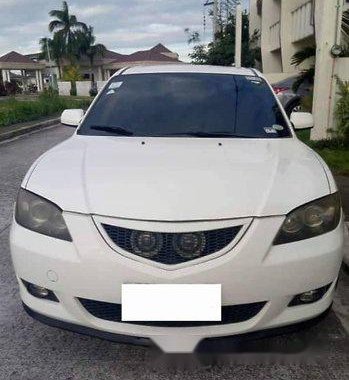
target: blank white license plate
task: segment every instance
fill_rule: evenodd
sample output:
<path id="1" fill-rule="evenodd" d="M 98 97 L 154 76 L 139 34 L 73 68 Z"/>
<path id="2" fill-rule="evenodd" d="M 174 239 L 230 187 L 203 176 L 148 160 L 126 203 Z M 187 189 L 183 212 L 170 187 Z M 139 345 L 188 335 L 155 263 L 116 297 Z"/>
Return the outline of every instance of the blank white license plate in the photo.
<path id="1" fill-rule="evenodd" d="M 122 284 L 122 321 L 221 321 L 221 284 Z"/>

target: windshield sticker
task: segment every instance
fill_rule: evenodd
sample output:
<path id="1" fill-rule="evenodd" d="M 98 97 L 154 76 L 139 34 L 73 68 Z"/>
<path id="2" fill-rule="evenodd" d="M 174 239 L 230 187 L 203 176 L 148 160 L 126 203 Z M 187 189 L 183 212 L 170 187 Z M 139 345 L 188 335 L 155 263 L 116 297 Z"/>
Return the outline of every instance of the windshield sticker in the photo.
<path id="1" fill-rule="evenodd" d="M 275 130 L 278 131 L 283 131 L 284 129 L 285 128 L 281 125 L 275 124 L 271 127 Z"/>
<path id="2" fill-rule="evenodd" d="M 270 134 L 272 133 L 274 134 L 278 132 L 272 127 L 265 127 L 264 129 L 266 133 Z"/>
<path id="3" fill-rule="evenodd" d="M 245 76 L 245 79 L 255 84 L 260 84 L 262 83 L 262 79 L 258 77 L 254 76 Z"/>
<path id="4" fill-rule="evenodd" d="M 115 94 L 115 90 L 109 90 L 107 93 L 107 95 Z"/>
<path id="5" fill-rule="evenodd" d="M 121 87 L 123 83 L 124 82 L 112 82 L 109 87 L 108 89 L 117 89 Z"/>

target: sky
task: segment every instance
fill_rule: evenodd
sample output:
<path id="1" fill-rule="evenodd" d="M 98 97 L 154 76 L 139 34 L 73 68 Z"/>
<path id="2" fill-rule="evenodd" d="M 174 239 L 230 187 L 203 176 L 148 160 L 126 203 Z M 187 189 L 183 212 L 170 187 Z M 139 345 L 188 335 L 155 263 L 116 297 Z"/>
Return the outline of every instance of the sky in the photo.
<path id="1" fill-rule="evenodd" d="M 208 9 L 206 8 L 207 27 L 205 33 L 203 29 L 204 0 L 72 0 L 68 0 L 71 13 L 76 15 L 78 20 L 93 26 L 98 43 L 103 43 L 107 48 L 124 54 L 128 54 L 138 50 L 148 49 L 160 42 L 179 54 L 182 60 L 187 61 L 191 47 L 187 45 L 184 29 L 188 27 L 192 30 L 198 30 L 206 43 L 212 39 L 212 22 L 207 16 Z M 52 9 L 61 9 L 62 0 L 0 0 L 0 56 L 14 50 L 22 54 L 35 53 L 40 50 L 38 41 L 43 37 L 49 37 L 48 25 L 50 18 L 48 13 Z M 245 7 L 248 0 L 244 0 Z"/>

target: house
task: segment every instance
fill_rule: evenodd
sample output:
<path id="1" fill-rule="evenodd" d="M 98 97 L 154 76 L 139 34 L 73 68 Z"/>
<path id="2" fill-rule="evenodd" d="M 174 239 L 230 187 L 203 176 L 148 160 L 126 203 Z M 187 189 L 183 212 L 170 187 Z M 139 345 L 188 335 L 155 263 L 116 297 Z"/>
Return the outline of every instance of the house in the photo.
<path id="1" fill-rule="evenodd" d="M 316 39 L 315 35 L 316 29 L 315 11 L 320 12 L 323 8 L 321 4 L 323 0 L 318 1 L 308 0 L 250 0 L 250 36 L 257 29 L 260 33 L 259 46 L 261 47 L 263 72 L 276 74 L 281 73 L 280 77 L 284 77 L 283 73 L 297 74 L 298 70 L 295 66 L 291 65 L 291 57 L 298 51 L 308 46 L 316 45 Z M 340 0 L 344 3 L 343 10 L 349 9 L 349 0 Z M 335 7 L 337 6 L 337 0 L 327 0 Z M 337 23 L 333 19 L 332 23 L 335 29 Z"/>
<path id="2" fill-rule="evenodd" d="M 0 83 L 2 82 L 4 84 L 13 80 L 21 83 L 22 90 L 26 91 L 31 83 L 37 87 L 38 91 L 42 91 L 43 87 L 43 81 L 42 76 L 46 66 L 42 63 L 36 62 L 25 56 L 17 52 L 12 51 L 0 57 Z"/>
<path id="3" fill-rule="evenodd" d="M 262 71 L 271 82 L 275 82 L 299 73 L 299 71 L 315 64 L 315 75 L 313 109 L 315 121 L 315 127 L 312 132 L 312 138 L 317 139 L 328 138 L 328 130 L 335 126 L 334 113 L 334 106 L 336 98 L 336 75 L 345 80 L 349 80 L 349 58 L 340 57 L 333 53 L 339 45 L 344 44 L 343 35 L 341 29 L 342 12 L 349 9 L 349 0 L 250 0 L 250 37 L 256 29 L 260 32 L 260 37 L 257 43 L 261 48 L 262 62 Z M 316 46 L 316 60 L 309 60 L 298 68 L 291 64 L 292 56 L 297 52 L 308 46 Z"/>
<path id="4" fill-rule="evenodd" d="M 118 70 L 126 66 L 157 64 L 158 63 L 167 64 L 180 63 L 178 53 L 173 52 L 160 43 L 155 46 L 147 50 L 137 51 L 131 54 L 121 54 L 111 50 L 107 50 L 104 56 L 98 56 L 94 59 L 92 67 L 88 58 L 83 56 L 77 63 L 80 69 L 81 74 L 84 80 L 91 80 L 95 82 L 104 81 L 106 80 Z M 26 55 L 27 58 L 36 63 L 40 63 L 45 65 L 44 76 L 46 80 L 51 75 L 55 75 L 59 80 L 61 75 L 55 62 L 40 59 L 40 53 Z M 62 67 L 69 65 L 68 60 L 62 60 Z"/>

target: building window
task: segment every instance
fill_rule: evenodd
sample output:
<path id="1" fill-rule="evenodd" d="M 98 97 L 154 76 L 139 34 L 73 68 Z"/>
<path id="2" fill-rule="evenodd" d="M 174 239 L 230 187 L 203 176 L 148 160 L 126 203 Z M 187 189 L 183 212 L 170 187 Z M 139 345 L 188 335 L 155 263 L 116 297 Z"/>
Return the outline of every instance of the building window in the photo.
<path id="1" fill-rule="evenodd" d="M 256 6 L 257 8 L 257 14 L 260 16 L 262 16 L 262 6 L 263 0 L 257 0 Z"/>
<path id="2" fill-rule="evenodd" d="M 88 73 L 84 73 L 83 78 L 83 79 L 87 80 L 90 79 L 90 74 Z"/>

